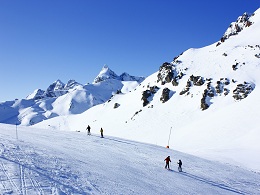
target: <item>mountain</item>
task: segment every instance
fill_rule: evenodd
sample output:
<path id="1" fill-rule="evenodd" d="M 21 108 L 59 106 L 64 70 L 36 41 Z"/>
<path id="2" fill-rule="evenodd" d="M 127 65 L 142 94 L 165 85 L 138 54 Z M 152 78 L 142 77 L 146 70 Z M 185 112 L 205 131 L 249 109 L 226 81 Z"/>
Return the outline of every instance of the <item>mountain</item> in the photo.
<path id="1" fill-rule="evenodd" d="M 106 65 L 104 65 L 98 76 L 94 79 L 94 83 L 96 83 L 110 79 L 114 79 L 122 81 L 136 81 L 140 83 L 141 82 L 146 78 L 142 77 L 132 76 L 127 73 L 123 73 L 119 76 L 115 73 Z"/>
<path id="2" fill-rule="evenodd" d="M 129 93 L 125 94 L 117 94 L 108 101 L 85 111 L 81 114 L 72 116 L 62 116 L 39 123 L 34 127 L 43 128 L 49 128 L 75 131 L 76 130 L 84 130 L 88 124 L 97 134 L 101 126 L 104 130 L 104 134 L 147 143 L 173 148 L 180 151 L 210 159 L 238 165 L 254 171 L 260 171 L 260 145 L 258 139 L 260 135 L 259 125 L 260 107 L 259 101 L 260 93 L 259 87 L 260 79 L 260 8 L 252 15 L 246 14 L 240 16 L 236 22 L 231 24 L 223 36 L 222 40 L 199 49 L 192 48 L 173 58 L 173 62 L 165 62 L 159 67 L 159 71 L 146 78 L 142 83 Z"/>
<path id="3" fill-rule="evenodd" d="M 32 127 L 21 126 L 17 126 L 17 137 L 14 131 L 16 127 L 13 125 L 0 124 L 0 164 L 0 175 L 1 179 L 0 194 L 26 194 L 30 195 L 43 194 L 61 195 L 66 194 L 80 195 L 91 194 L 95 195 L 104 194 L 125 194 L 123 195 L 144 194 L 154 195 L 163 194 L 180 194 L 184 195 L 195 194 L 259 194 L 259 186 L 260 174 L 243 169 L 240 167 L 207 160 L 155 145 L 146 144 L 119 138 L 106 136 L 102 138 L 95 134 L 88 136 L 86 132 L 70 132 L 36 129 Z M 164 169 L 165 164 L 164 159 L 170 155 L 171 158 L 170 170 Z M 177 172 L 177 162 L 180 158 L 183 163 L 183 172 Z"/>
<path id="4" fill-rule="evenodd" d="M 119 76 L 116 75 L 108 66 L 104 66 L 101 71 L 92 84 L 83 85 L 73 80 L 69 80 L 66 85 L 62 81 L 58 80 L 54 82 L 45 90 L 37 89 L 24 99 L 4 102 L 0 104 L 0 123 L 15 124 L 28 125 L 32 125 L 45 120 L 62 115 L 79 114 L 94 106 L 105 102 L 111 98 L 115 93 L 120 93 L 124 94 L 134 89 L 140 82 L 144 80 L 144 77 L 135 77 L 125 73 Z"/>

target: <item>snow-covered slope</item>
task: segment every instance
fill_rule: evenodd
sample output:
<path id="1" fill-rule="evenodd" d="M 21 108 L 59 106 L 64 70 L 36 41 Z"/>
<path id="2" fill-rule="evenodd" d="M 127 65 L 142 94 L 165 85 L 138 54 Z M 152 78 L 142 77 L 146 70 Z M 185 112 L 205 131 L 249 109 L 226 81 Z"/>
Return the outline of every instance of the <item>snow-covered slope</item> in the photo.
<path id="1" fill-rule="evenodd" d="M 245 19 L 251 23 L 246 25 L 238 32 L 226 37 L 223 42 L 214 44 L 198 49 L 189 49 L 169 63 L 165 61 L 158 71 L 147 78 L 132 92 L 124 95 L 120 94 L 114 96 L 106 103 L 93 107 L 80 115 L 70 116 L 65 116 L 45 121 L 35 126 L 42 128 L 60 128 L 73 131 L 78 130 L 84 130 L 88 124 L 97 132 L 102 126 L 105 134 L 164 146 L 168 145 L 172 148 L 211 159 L 227 162 L 246 167 L 260 172 L 260 145 L 258 139 L 260 135 L 259 122 L 260 110 L 259 98 L 260 70 L 260 8 L 252 16 Z"/>
<path id="2" fill-rule="evenodd" d="M 41 194 L 51 194 L 55 195 L 68 194 L 95 194 L 122 194 L 126 195 L 131 194 L 147 194 L 151 195 L 166 194 L 241 194 L 259 194 L 260 190 L 260 175 L 256 173 L 234 166 L 211 161 L 182 153 L 163 147 L 145 144 L 118 138 L 105 136 L 105 138 L 101 138 L 96 134 L 88 136 L 86 132 L 71 132 L 47 130 L 35 129 L 28 127 L 18 126 L 16 135 L 16 127 L 13 125 L 6 125 L 0 124 L 0 194 L 26 194 L 30 195 Z M 170 154 L 172 161 L 170 165 L 171 171 L 164 169 L 164 158 Z M 180 158 L 183 162 L 183 172 L 177 172 L 177 162 Z"/>
<path id="3" fill-rule="evenodd" d="M 108 68 L 108 66 L 104 66 L 99 74 L 95 79 L 95 81 L 91 84 L 82 85 L 74 80 L 69 80 L 66 85 L 62 81 L 58 80 L 53 83 L 45 90 L 37 89 L 32 94 L 28 95 L 26 99 L 10 101 L 0 103 L 0 123 L 14 124 L 32 125 L 47 119 L 62 115 L 77 114 L 84 112 L 91 107 L 106 102 L 114 93 L 127 93 L 135 88 L 145 78 L 131 76 L 125 72 L 121 76 L 117 76 L 113 71 Z"/>

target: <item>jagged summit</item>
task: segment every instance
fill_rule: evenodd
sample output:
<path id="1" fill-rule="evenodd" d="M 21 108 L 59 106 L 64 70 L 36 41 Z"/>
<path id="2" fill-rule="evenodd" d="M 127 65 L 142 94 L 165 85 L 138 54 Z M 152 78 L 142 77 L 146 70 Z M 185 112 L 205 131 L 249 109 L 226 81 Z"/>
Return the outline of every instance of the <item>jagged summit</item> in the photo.
<path id="1" fill-rule="evenodd" d="M 29 99 L 27 100 L 32 99 L 38 100 L 36 99 L 42 99 L 44 96 L 45 91 L 40 89 L 36 89 L 35 91 L 34 89 L 34 92 L 27 96 L 26 99 Z"/>
<path id="2" fill-rule="evenodd" d="M 114 79 L 122 81 L 133 81 L 142 82 L 145 78 L 146 77 L 142 77 L 132 76 L 125 72 L 123 73 L 119 76 L 106 65 L 105 64 L 96 78 L 95 78 L 93 83 L 97 83 L 110 79 Z"/>
<path id="3" fill-rule="evenodd" d="M 44 95 L 47 97 L 56 97 L 64 94 L 68 92 L 64 91 L 64 87 L 65 85 L 62 81 L 58 80 L 57 80 L 48 87 Z"/>
<path id="4" fill-rule="evenodd" d="M 0 103 L 0 122 L 2 123 L 13 124 L 32 125 L 47 119 L 62 115 L 77 114 L 81 113 L 94 106 L 106 102 L 112 96 L 117 93 L 125 94 L 134 89 L 145 78 L 130 76 L 129 74 L 125 73 L 119 76 L 114 73 L 106 64 L 100 72 L 95 82 L 96 83 L 83 85 L 74 80 L 69 80 L 66 85 L 59 79 L 53 82 L 46 90 L 38 89 L 34 90 L 31 94 L 26 97 L 26 99 L 11 101 Z"/>
<path id="5" fill-rule="evenodd" d="M 77 86 L 81 86 L 83 85 L 79 83 L 74 80 L 69 80 L 66 85 L 60 80 L 59 79 L 55 81 L 45 90 L 39 89 L 37 89 L 32 93 L 25 98 L 28 99 L 33 99 L 35 100 L 47 98 L 58 97 L 63 95 L 67 93 L 68 93 L 69 90 L 74 88 Z"/>
<path id="6" fill-rule="evenodd" d="M 253 23 L 250 18 L 256 14 L 251 14 L 246 12 L 241 16 L 239 16 L 235 22 L 232 22 L 221 38 L 220 40 L 221 41 L 217 43 L 217 46 L 224 42 L 230 37 L 236 35 L 240 32 L 247 27 L 250 27 Z"/>
<path id="7" fill-rule="evenodd" d="M 65 86 L 64 87 L 65 91 L 66 90 L 72 89 L 78 86 L 82 86 L 83 85 L 74 80 L 69 80 Z"/>
<path id="8" fill-rule="evenodd" d="M 97 77 L 94 79 L 94 83 L 96 83 L 109 79 L 119 79 L 119 76 L 106 65 L 104 65 Z"/>

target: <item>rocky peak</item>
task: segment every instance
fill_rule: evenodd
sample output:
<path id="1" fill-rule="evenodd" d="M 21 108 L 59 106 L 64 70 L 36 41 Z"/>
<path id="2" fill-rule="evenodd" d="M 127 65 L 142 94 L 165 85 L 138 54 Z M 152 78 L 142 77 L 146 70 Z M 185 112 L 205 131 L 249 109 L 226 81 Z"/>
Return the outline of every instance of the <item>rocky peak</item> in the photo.
<path id="1" fill-rule="evenodd" d="M 223 42 L 230 37 L 234 35 L 236 35 L 243 30 L 243 29 L 252 25 L 252 21 L 251 23 L 250 19 L 252 15 L 253 14 L 246 13 L 246 11 L 243 15 L 238 17 L 236 21 L 237 22 L 232 22 L 229 27 L 221 38 L 217 45 L 217 46 L 221 44 Z"/>
<path id="2" fill-rule="evenodd" d="M 106 65 L 104 65 L 97 77 L 94 79 L 94 83 L 96 83 L 109 79 L 117 79 L 119 78 L 118 75 L 114 74 L 116 73 L 114 72 Z"/>
<path id="3" fill-rule="evenodd" d="M 48 87 L 44 95 L 47 97 L 57 97 L 62 95 L 68 92 L 66 91 L 64 91 L 65 84 L 59 80 L 57 80 Z"/>
<path id="4" fill-rule="evenodd" d="M 68 90 L 80 85 L 82 85 L 74 80 L 69 80 L 65 86 L 64 85 L 64 89 Z"/>
<path id="5" fill-rule="evenodd" d="M 64 89 L 65 84 L 59 80 L 56 81 L 50 85 L 47 89 L 47 91 L 55 91 Z"/>
<path id="6" fill-rule="evenodd" d="M 36 99 L 42 99 L 45 92 L 45 91 L 40 89 L 36 89 L 35 91 L 26 97 L 26 99 L 29 99 L 27 100 L 32 99 L 38 100 Z"/>
<path id="7" fill-rule="evenodd" d="M 144 77 L 142 77 L 132 76 L 125 72 L 123 73 L 119 76 L 120 78 L 120 80 L 125 81 L 136 81 L 140 83 L 141 82 L 146 78 Z"/>
<path id="8" fill-rule="evenodd" d="M 125 72 L 123 73 L 119 76 L 106 65 L 104 65 L 99 74 L 94 80 L 94 83 L 96 83 L 104 81 L 110 79 L 114 79 L 122 81 L 136 81 L 140 83 L 141 82 L 146 78 L 144 77 L 142 77 L 132 76 Z"/>

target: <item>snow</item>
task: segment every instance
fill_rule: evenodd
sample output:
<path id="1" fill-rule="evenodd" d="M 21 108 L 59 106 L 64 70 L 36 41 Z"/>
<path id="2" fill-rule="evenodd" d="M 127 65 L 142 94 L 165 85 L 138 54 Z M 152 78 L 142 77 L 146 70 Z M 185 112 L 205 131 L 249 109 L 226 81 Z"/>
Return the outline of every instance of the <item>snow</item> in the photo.
<path id="1" fill-rule="evenodd" d="M 259 85 L 260 65 L 259 57 L 260 53 L 260 8 L 250 19 L 252 26 L 244 27 L 241 32 L 231 36 L 217 47 L 217 43 L 197 49 L 191 48 L 167 65 L 174 71 L 174 76 L 183 73 L 176 86 L 163 77 L 165 84 L 157 80 L 159 71 L 146 78 L 143 82 L 133 81 L 137 78 L 124 73 L 119 77 L 105 65 L 93 84 L 81 85 L 73 81 L 68 82 L 66 94 L 63 90 L 55 93 L 58 97 L 41 100 L 26 99 L 5 102 L 0 104 L 0 119 L 6 123 L 16 124 L 20 120 L 18 131 L 18 141 L 15 133 L 16 126 L 0 124 L 0 162 L 0 194 L 186 194 L 243 194 L 260 194 L 259 180 L 260 166 L 260 145 L 259 141 L 260 109 L 259 99 L 260 95 Z M 239 100 L 234 98 L 238 85 L 245 85 L 249 90 L 245 97 Z M 208 85 L 213 92 L 213 97 L 207 96 L 205 100 L 210 107 L 202 111 L 201 103 L 204 92 Z M 156 86 L 155 92 L 148 98 L 149 102 L 147 106 L 143 106 L 143 92 Z M 164 170 L 164 158 L 169 155 L 172 157 L 172 171 Z M 162 92 L 166 87 L 170 90 L 170 99 L 163 104 L 161 100 Z M 206 82 L 199 87 L 190 81 L 191 75 L 199 77 Z M 184 173 L 177 172 L 176 161 L 181 158 L 184 163 Z M 92 127 L 92 136 L 87 136 L 85 130 L 88 124 Z M 179 94 L 187 87 L 187 82 L 191 83 L 189 93 Z M 106 138 L 100 139 L 99 130 L 102 126 Z M 30 97 L 41 95 L 42 91 L 35 91 Z M 166 69 L 161 75 L 166 77 L 170 69 Z M 218 82 L 221 90 L 217 92 Z M 22 125 L 34 125 L 29 128 Z M 224 94 L 224 87 L 228 93 Z M 166 149 L 167 144 L 171 149 Z"/>
<path id="2" fill-rule="evenodd" d="M 17 130 L 18 134 L 16 138 L 16 126 L 0 124 L 0 194 L 95 194 L 206 194 L 260 194 L 260 183 L 259 185 L 260 174 L 246 170 L 240 167 L 207 160 L 155 145 L 141 143 L 115 137 L 106 136 L 106 129 L 104 129 L 105 138 L 100 138 L 98 134 L 94 134 L 99 130 L 91 128 L 92 135 L 88 136 L 86 131 L 78 132 L 36 129 L 30 127 L 18 126 Z M 172 161 L 170 165 L 171 171 L 164 169 L 164 160 L 169 154 Z M 180 158 L 183 162 L 183 172 L 177 172 L 177 162 Z"/>
<path id="3" fill-rule="evenodd" d="M 82 85 L 78 83 L 74 80 L 69 80 L 66 85 L 59 80 L 55 81 L 54 83 L 49 86 L 46 92 L 42 90 L 38 89 L 36 90 L 25 99 L 6 102 L 0 103 L 0 123 L 12 124 L 33 125 L 49 118 L 52 118 L 61 115 L 66 115 L 83 113 L 86 110 L 98 104 L 104 103 L 112 97 L 117 91 L 121 91 L 123 93 L 128 93 L 139 85 L 139 81 L 134 80 L 142 80 L 142 77 L 137 77 L 131 76 L 126 73 L 121 74 L 125 76 L 125 81 L 122 81 L 120 77 L 117 76 L 117 79 L 108 79 L 104 81 L 98 83 Z M 127 74 L 129 78 L 126 77 Z"/>
<path id="4" fill-rule="evenodd" d="M 159 145 L 165 147 L 168 143 L 170 129 L 172 128 L 172 132 L 169 144 L 171 148 L 187 153 L 212 160 L 231 164 L 242 167 L 249 170 L 260 172 L 260 145 L 258 139 L 260 135 L 259 127 L 260 123 L 259 119 L 260 113 L 259 99 L 260 93 L 259 87 L 260 63 L 259 59 L 255 55 L 260 53 L 259 39 L 260 29 L 260 8 L 249 20 L 253 23 L 250 27 L 246 27 L 236 35 L 231 36 L 218 46 L 217 43 L 198 49 L 189 49 L 177 58 L 179 62 L 173 61 L 172 64 L 176 71 L 181 71 L 185 74 L 180 81 L 178 86 L 173 86 L 171 82 L 163 85 L 157 81 L 158 71 L 146 78 L 143 82 L 130 92 L 126 94 L 119 94 L 115 95 L 108 101 L 103 104 L 95 106 L 80 114 L 57 117 L 40 123 L 33 127 L 49 129 L 50 125 L 54 129 L 61 129 L 69 131 L 84 130 L 88 124 L 97 130 L 103 127 L 108 135 L 141 142 Z M 206 82 L 201 86 L 192 85 L 188 94 L 180 95 L 180 93 L 185 87 L 191 75 L 198 76 L 211 80 L 211 87 L 216 87 L 217 83 L 224 79 L 228 80 L 229 84 L 222 84 L 229 93 L 225 96 L 223 92 L 219 93 L 215 93 L 213 98 L 208 97 L 206 101 L 210 106 L 207 110 L 201 111 L 201 99 L 208 82 Z M 238 85 L 245 83 L 253 89 L 245 99 L 237 100 L 233 98 L 234 92 Z M 142 92 L 156 85 L 160 89 L 149 98 L 150 103 L 143 108 L 142 96 Z M 172 95 L 167 102 L 163 103 L 160 100 L 164 88 L 168 87 Z M 237 71 L 231 67 L 237 63 Z M 116 103 L 119 107 L 113 108 Z"/>

